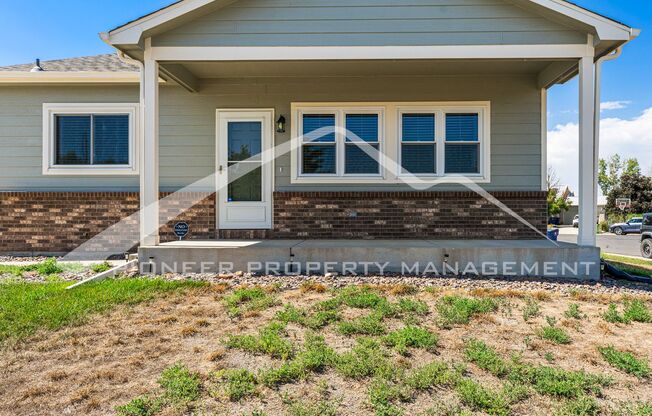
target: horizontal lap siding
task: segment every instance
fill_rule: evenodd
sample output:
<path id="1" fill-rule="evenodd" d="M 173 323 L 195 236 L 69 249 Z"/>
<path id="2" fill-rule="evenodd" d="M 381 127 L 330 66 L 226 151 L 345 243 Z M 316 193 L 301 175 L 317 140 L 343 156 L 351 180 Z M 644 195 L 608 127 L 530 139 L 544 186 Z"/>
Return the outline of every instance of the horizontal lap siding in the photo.
<path id="1" fill-rule="evenodd" d="M 549 20 L 503 1 L 491 0 L 365 0 L 352 2 L 347 0 L 332 1 L 328 0 L 248 0 L 238 2 L 153 38 L 155 46 L 283 46 L 428 45 L 500 44 L 555 44 L 586 43 L 586 34 Z"/>
<path id="2" fill-rule="evenodd" d="M 492 184 L 482 185 L 489 190 L 539 190 L 541 181 L 540 96 L 534 77 L 519 76 L 501 77 L 412 77 L 262 78 L 223 79 L 204 83 L 199 94 L 191 94 L 177 87 L 161 87 L 160 183 L 163 191 L 176 190 L 212 174 L 215 169 L 215 109 L 220 108 L 275 108 L 277 115 L 284 114 L 291 124 L 290 102 L 380 101 L 491 101 L 492 117 L 491 155 L 492 161 Z M 46 176 L 41 175 L 42 107 L 43 102 L 138 102 L 138 87 L 109 87 L 40 87 L 0 88 L 0 191 L 16 190 L 93 191 L 138 190 L 138 177 Z M 409 189 L 402 185 L 290 185 L 290 155 L 279 155 L 275 165 L 275 189 L 281 191 L 340 190 L 386 190 Z M 277 145 L 290 139 L 289 132 L 275 136 Z M 440 186 L 435 189 L 458 189 L 450 186 Z"/>

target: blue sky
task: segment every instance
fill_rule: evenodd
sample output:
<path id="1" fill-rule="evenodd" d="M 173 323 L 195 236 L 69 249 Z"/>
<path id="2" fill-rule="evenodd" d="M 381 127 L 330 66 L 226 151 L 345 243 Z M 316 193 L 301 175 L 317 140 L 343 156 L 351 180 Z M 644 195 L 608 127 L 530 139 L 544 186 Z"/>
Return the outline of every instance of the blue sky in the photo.
<path id="1" fill-rule="evenodd" d="M 112 50 L 100 40 L 97 34 L 169 4 L 172 0 L 113 0 L 109 1 L 91 0 L 37 0 L 39 7 L 34 7 L 34 1 L 7 1 L 2 6 L 2 16 L 0 20 L 0 38 L 3 42 L 0 52 L 0 66 L 31 62 L 37 57 L 43 60 L 107 53 Z M 643 149 L 634 147 L 642 141 L 652 142 L 652 136 L 647 137 L 647 131 L 652 132 L 652 111 L 648 127 L 647 121 L 638 119 L 646 109 L 652 108 L 652 86 L 649 80 L 652 57 L 652 0 L 574 0 L 580 5 L 643 30 L 641 37 L 626 46 L 623 56 L 619 60 L 605 64 L 602 102 L 620 102 L 620 108 L 602 112 L 603 118 L 608 118 L 615 136 L 603 135 L 604 156 L 616 152 L 639 157 L 646 173 L 652 173 L 652 145 Z M 551 141 L 555 146 L 570 147 L 573 142 L 573 125 L 577 123 L 577 79 L 564 85 L 554 87 L 549 93 L 549 130 L 553 133 Z M 574 185 L 577 176 L 566 165 L 576 165 L 577 160 L 571 150 L 563 154 L 551 154 L 551 149 L 549 156 L 562 181 Z M 631 129 L 629 141 L 619 139 L 617 131 Z"/>

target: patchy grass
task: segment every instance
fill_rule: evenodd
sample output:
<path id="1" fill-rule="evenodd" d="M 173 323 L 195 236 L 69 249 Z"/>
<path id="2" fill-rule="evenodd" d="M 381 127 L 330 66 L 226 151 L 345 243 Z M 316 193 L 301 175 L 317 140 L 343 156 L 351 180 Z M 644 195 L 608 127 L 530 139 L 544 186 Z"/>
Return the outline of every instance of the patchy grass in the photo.
<path id="1" fill-rule="evenodd" d="M 91 265 L 90 268 L 94 273 L 101 273 L 105 272 L 109 270 L 113 267 L 111 264 L 106 261 L 105 262 Z"/>
<path id="2" fill-rule="evenodd" d="M 562 328 L 556 326 L 556 319 L 552 317 L 546 317 L 547 323 L 548 325 L 541 328 L 537 331 L 537 335 L 541 338 L 552 342 L 556 344 L 570 344 L 572 341 L 570 335 Z"/>
<path id="3" fill-rule="evenodd" d="M 652 376 L 652 373 L 647 362 L 641 359 L 636 358 L 632 353 L 620 351 L 611 346 L 607 347 L 599 347 L 598 350 L 604 359 L 611 365 L 627 373 L 640 377 L 648 377 Z"/>
<path id="4" fill-rule="evenodd" d="M 623 309 L 622 314 L 618 309 L 618 305 L 615 303 L 610 303 L 607 310 L 603 316 L 606 321 L 612 323 L 619 323 L 630 324 L 631 322 L 652 323 L 652 315 L 647 308 L 646 304 L 642 300 L 636 299 L 627 299 L 623 301 Z"/>
<path id="5" fill-rule="evenodd" d="M 459 325 L 468 324 L 474 315 L 488 313 L 496 310 L 498 305 L 494 299 L 490 298 L 485 298 L 479 299 L 456 296 L 445 296 L 437 303 L 438 319 L 438 324 L 444 328 L 450 328 L 455 325 Z"/>
<path id="6" fill-rule="evenodd" d="M 107 311 L 121 304 L 133 305 L 150 300 L 167 293 L 184 293 L 188 290 L 207 286 L 203 283 L 193 282 L 176 282 L 153 279 L 119 279 L 87 284 L 71 290 L 66 290 L 70 283 L 46 283 L 42 284 L 24 283 L 0 283 L 0 344 L 9 340 L 22 340 L 41 329 L 54 330 L 71 325 L 78 325 L 84 323 L 90 315 Z"/>
<path id="7" fill-rule="evenodd" d="M 230 401 L 238 401 L 244 398 L 257 394 L 257 379 L 255 375 L 246 369 L 230 369 L 226 370 L 221 370 L 215 373 L 213 376 L 219 383 L 224 385 L 224 392 Z"/>
<path id="8" fill-rule="evenodd" d="M 409 348 L 421 348 L 433 352 L 435 351 L 438 341 L 438 337 L 434 334 L 427 330 L 422 328 L 411 326 L 404 327 L 406 328 L 391 332 L 384 337 L 385 344 L 396 349 L 401 355 L 408 356 L 409 354 Z"/>
<path id="9" fill-rule="evenodd" d="M 528 322 L 532 318 L 540 316 L 541 312 L 540 304 L 533 298 L 529 297 L 526 299 L 526 303 L 523 309 L 522 313 L 524 321 Z"/>
<path id="10" fill-rule="evenodd" d="M 344 335 L 352 335 L 356 334 L 363 335 L 370 335 L 375 336 L 384 334 L 388 331 L 383 323 L 383 318 L 382 313 L 374 312 L 368 315 L 360 317 L 350 321 L 341 322 L 338 327 L 340 333 Z"/>
<path id="11" fill-rule="evenodd" d="M 227 306 L 228 314 L 233 317 L 240 317 L 244 312 L 260 311 L 275 305 L 277 302 L 273 295 L 272 295 L 262 287 L 245 287 L 234 291 L 233 293 L 224 297 L 224 301 Z"/>
<path id="12" fill-rule="evenodd" d="M 652 331 L 652 325 L 611 325 L 598 318 L 607 308 L 602 296 L 598 301 L 545 293 L 474 290 L 477 297 L 462 289 L 420 291 L 391 285 L 322 290 L 312 284 L 296 290 L 280 290 L 276 287 L 250 287 L 238 289 L 213 285 L 208 289 L 188 291 L 185 296 L 162 297 L 134 307 L 118 309 L 85 325 L 50 333 L 42 331 L 28 343 L 18 343 L 0 351 L 0 365 L 6 378 L 16 380 L 9 393 L 0 389 L 0 408 L 18 416 L 32 415 L 35 409 L 47 409 L 59 415 L 70 411 L 95 416 L 114 413 L 123 416 L 190 414 L 228 414 L 242 416 L 392 415 L 417 416 L 491 414 L 567 414 L 636 415 L 650 415 L 650 403 L 636 401 L 652 396 L 649 377 L 633 377 L 625 372 L 643 374 L 650 357 L 646 342 Z M 530 298 L 539 303 L 540 314 L 563 317 L 559 324 L 551 318 L 547 326 L 563 328 L 573 334 L 573 348 L 549 344 L 532 335 L 537 325 L 521 320 L 522 305 Z M 649 305 L 643 300 L 610 295 L 621 318 L 644 320 Z M 613 347 L 611 364 L 597 351 L 607 345 Z M 230 308 L 236 308 L 243 319 L 231 319 Z M 351 325 L 354 330 L 341 332 L 342 324 Z M 435 323 L 451 329 L 438 331 Z M 636 351 L 631 357 L 623 351 Z"/>
<path id="13" fill-rule="evenodd" d="M 0 274 L 9 274 L 18 277 L 22 277 L 25 272 L 34 272 L 41 276 L 50 276 L 64 272 L 64 268 L 59 264 L 55 258 L 49 258 L 39 263 L 23 265 L 0 265 Z"/>
<path id="14" fill-rule="evenodd" d="M 274 358 L 287 359 L 292 357 L 294 353 L 294 348 L 292 343 L 283 337 L 285 334 L 285 325 L 281 323 L 272 323 L 258 331 L 260 335 L 230 335 L 224 344 L 229 348 L 241 349 L 248 352 L 269 355 Z"/>
<path id="15" fill-rule="evenodd" d="M 199 399 L 201 390 L 201 381 L 198 374 L 192 372 L 183 364 L 178 363 L 163 371 L 159 380 L 159 384 L 162 388 L 164 392 L 163 396 L 167 399 L 174 403 L 188 403 Z"/>

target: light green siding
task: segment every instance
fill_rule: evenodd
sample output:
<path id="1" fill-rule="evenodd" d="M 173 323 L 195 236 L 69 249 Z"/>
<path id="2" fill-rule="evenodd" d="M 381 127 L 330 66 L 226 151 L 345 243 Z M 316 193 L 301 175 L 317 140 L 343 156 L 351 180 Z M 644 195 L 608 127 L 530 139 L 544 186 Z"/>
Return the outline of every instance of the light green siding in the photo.
<path id="1" fill-rule="evenodd" d="M 483 186 L 491 190 L 539 190 L 541 185 L 541 156 L 540 93 L 534 76 L 488 77 L 400 77 L 254 78 L 224 79 L 203 84 L 200 93 L 192 94 L 178 87 L 161 87 L 160 178 L 162 190 L 175 190 L 213 173 L 215 169 L 215 112 L 217 108 L 275 108 L 277 116 L 283 114 L 291 124 L 290 102 L 453 101 L 491 101 L 491 139 L 492 183 Z M 45 87 L 0 87 L 0 190 L 138 190 L 138 177 L 92 177 L 42 176 L 41 171 L 42 121 L 42 104 L 48 102 L 138 102 L 138 87 L 130 87 Z M 409 189 L 402 185 L 290 185 L 290 155 L 278 156 L 275 165 L 275 189 L 280 190 L 390 190 Z M 289 140 L 289 133 L 276 135 L 276 144 Z M 433 189 L 449 189 L 441 186 Z"/>
<path id="2" fill-rule="evenodd" d="M 354 2 L 347 0 L 240 0 L 224 8 L 153 38 L 154 46 L 341 46 L 410 45 L 559 44 L 586 43 L 586 34 L 547 19 L 502 0 L 358 0 Z"/>

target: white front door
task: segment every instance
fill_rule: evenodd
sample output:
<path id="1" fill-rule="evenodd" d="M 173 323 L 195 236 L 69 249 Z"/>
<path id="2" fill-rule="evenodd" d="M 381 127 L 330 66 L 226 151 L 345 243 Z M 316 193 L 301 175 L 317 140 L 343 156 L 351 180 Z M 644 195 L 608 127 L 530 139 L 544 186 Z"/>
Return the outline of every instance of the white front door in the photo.
<path id="1" fill-rule="evenodd" d="M 223 229 L 271 229 L 272 225 L 273 128 L 273 110 L 217 110 L 217 170 L 218 228 Z"/>

